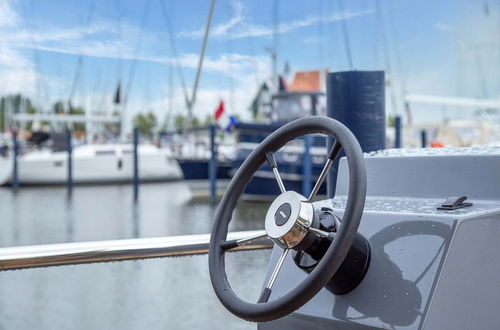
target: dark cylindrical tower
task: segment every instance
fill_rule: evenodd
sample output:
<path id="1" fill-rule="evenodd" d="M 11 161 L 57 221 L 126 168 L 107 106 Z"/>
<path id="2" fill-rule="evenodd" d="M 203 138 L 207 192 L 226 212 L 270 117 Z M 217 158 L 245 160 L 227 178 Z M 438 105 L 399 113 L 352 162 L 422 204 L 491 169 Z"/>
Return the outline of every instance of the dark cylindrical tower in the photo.
<path id="1" fill-rule="evenodd" d="M 386 127 L 385 106 L 385 90 L 384 88 L 385 80 L 383 71 L 348 71 L 342 72 L 329 73 L 327 80 L 327 115 L 341 122 L 351 130 L 359 141 L 363 151 L 367 152 L 384 149 L 386 140 L 385 131 Z M 328 177 L 328 196 L 332 198 L 335 192 L 339 157 L 338 157 Z M 331 146 L 333 141 L 329 140 L 328 145 Z"/>

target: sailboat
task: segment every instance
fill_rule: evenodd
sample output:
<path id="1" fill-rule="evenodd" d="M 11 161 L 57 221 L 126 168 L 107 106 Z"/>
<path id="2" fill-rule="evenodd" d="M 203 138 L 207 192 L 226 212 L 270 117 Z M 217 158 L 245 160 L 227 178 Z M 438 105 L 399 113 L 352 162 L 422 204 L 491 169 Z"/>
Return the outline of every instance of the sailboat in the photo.
<path id="1" fill-rule="evenodd" d="M 73 183 L 104 183 L 127 182 L 132 181 L 133 171 L 133 146 L 129 144 L 88 144 L 74 147 L 72 155 L 73 161 Z M 33 151 L 18 156 L 18 180 L 21 185 L 39 185 L 62 184 L 66 182 L 68 169 L 68 153 L 64 151 L 44 150 Z M 168 150 L 158 148 L 152 145 L 139 145 L 138 152 L 140 175 L 141 181 L 152 181 L 180 179 L 182 174 L 179 166 Z M 0 185 L 9 184 L 12 180 L 13 166 L 14 160 L 11 152 L 7 155 L 0 157 Z"/>
<path id="2" fill-rule="evenodd" d="M 77 144 L 72 147 L 72 177 L 74 183 L 107 183 L 132 181 L 133 171 L 133 145 L 129 143 L 92 143 L 88 144 Z M 31 142 L 24 142 L 17 157 L 18 180 L 20 184 L 33 185 L 62 184 L 66 182 L 68 170 L 68 158 L 67 137 L 62 133 L 39 133 L 32 134 Z M 182 173 L 177 162 L 172 156 L 170 150 L 146 144 L 138 144 L 139 176 L 142 181 L 174 180 L 182 178 Z M 106 116 L 94 117 L 82 115 L 46 114 L 31 114 L 21 113 L 13 116 L 13 121 L 20 122 L 30 120 L 34 122 L 49 122 L 55 124 L 86 121 L 88 127 L 90 122 L 107 123 L 120 123 L 121 118 L 117 116 Z M 0 159 L 0 185 L 9 184 L 13 179 L 13 173 L 14 155 L 12 146 L 8 146 L 9 139 L 4 139 Z"/>
<path id="3" fill-rule="evenodd" d="M 72 146 L 72 178 L 74 183 L 110 183 L 131 181 L 133 176 L 133 145 L 129 143 L 91 143 Z M 32 143 L 26 143 L 17 156 L 18 172 L 18 182 L 23 185 L 40 185 L 61 184 L 67 182 L 68 162 L 67 142 L 63 133 L 56 131 L 50 133 L 39 131 L 32 134 Z M 104 133 L 106 124 L 119 125 L 123 135 L 123 115 L 113 114 L 108 115 L 72 114 L 39 113 L 29 114 L 24 112 L 11 115 L 11 120 L 16 123 L 29 122 L 38 123 L 45 122 L 50 123 L 52 127 L 61 127 L 76 123 L 85 123 L 87 137 L 87 141 L 92 141 L 96 128 L 96 124 L 100 124 Z M 177 161 L 173 158 L 169 149 L 159 148 L 153 145 L 138 144 L 139 176 L 141 181 L 178 180 L 182 178 L 182 172 Z M 14 162 L 12 148 L 7 148 L 4 140 L 3 151 L 0 155 L 0 185 L 8 184 L 13 181 Z M 120 104 L 119 85 L 113 103 Z"/>

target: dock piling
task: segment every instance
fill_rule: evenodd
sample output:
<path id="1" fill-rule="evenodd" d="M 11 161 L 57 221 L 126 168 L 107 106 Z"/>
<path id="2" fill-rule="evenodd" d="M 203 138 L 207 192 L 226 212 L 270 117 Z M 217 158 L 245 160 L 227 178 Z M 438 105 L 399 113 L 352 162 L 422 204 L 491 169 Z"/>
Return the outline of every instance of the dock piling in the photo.
<path id="1" fill-rule="evenodd" d="M 18 133 L 16 128 L 12 132 L 12 139 L 13 159 L 12 182 L 11 181 L 12 188 L 15 192 L 19 188 L 18 169 L 18 158 L 19 148 L 17 136 Z"/>
<path id="2" fill-rule="evenodd" d="M 212 124 L 210 127 L 210 150 L 211 154 L 210 157 L 208 170 L 210 189 L 210 198 L 211 202 L 215 202 L 217 198 L 216 185 L 217 159 L 217 154 L 215 141 L 217 128 L 216 124 Z"/>
<path id="3" fill-rule="evenodd" d="M 66 183 L 68 196 L 72 194 L 73 184 L 73 177 L 72 146 L 72 133 L 70 129 L 66 127 L 66 136 L 67 158 L 67 181 Z"/>
<path id="4" fill-rule="evenodd" d="M 139 135 L 139 131 L 138 127 L 134 127 L 133 132 L 133 187 L 134 201 L 138 201 L 139 187 L 139 164 L 138 153 Z"/>
<path id="5" fill-rule="evenodd" d="M 423 129 L 422 131 L 421 129 L 421 146 L 422 148 L 426 148 L 427 146 L 427 131 Z"/>
<path id="6" fill-rule="evenodd" d="M 401 116 L 396 116 L 394 122 L 395 128 L 395 132 L 394 147 L 397 148 L 401 148 L 402 146 L 402 123 Z"/>

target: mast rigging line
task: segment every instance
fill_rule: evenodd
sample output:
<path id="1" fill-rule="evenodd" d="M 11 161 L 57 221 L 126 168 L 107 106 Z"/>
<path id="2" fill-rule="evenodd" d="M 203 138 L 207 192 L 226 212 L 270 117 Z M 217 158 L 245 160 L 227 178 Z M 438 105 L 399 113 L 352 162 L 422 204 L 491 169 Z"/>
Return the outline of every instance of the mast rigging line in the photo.
<path id="1" fill-rule="evenodd" d="M 177 69 L 183 92 L 186 108 L 189 104 L 189 98 L 183 73 L 180 65 L 179 58 L 176 46 L 172 26 L 165 5 L 164 0 L 159 0 L 162 14 L 163 18 L 168 30 L 171 49 L 174 56 L 175 65 Z"/>
<path id="2" fill-rule="evenodd" d="M 407 73 L 404 65 L 401 59 L 401 55 L 399 47 L 399 39 L 397 31 L 395 24 L 395 18 L 393 4 L 391 1 L 388 5 L 389 23 L 389 28 L 392 35 L 393 43 L 393 53 L 396 59 L 395 63 L 396 69 L 400 78 L 401 84 L 400 96 L 403 103 L 403 108 L 405 112 L 408 119 L 408 124 L 412 124 L 413 120 L 412 111 L 410 106 L 405 100 L 407 93 Z"/>
<path id="3" fill-rule="evenodd" d="M 279 80 L 277 70 L 278 56 L 277 51 L 278 53 L 278 46 L 279 42 L 278 37 L 279 15 L 279 5 L 278 0 L 274 0 L 273 3 L 273 47 L 271 52 L 272 60 L 272 72 L 273 78 L 272 76 L 273 84 L 273 93 L 279 93 Z"/>
<path id="4" fill-rule="evenodd" d="M 182 85 L 185 99 L 186 106 L 188 111 L 188 122 L 191 122 L 192 116 L 192 109 L 195 103 L 196 99 L 197 91 L 201 74 L 204 58 L 212 18 L 215 5 L 215 0 L 211 0 L 208 16 L 203 39 L 201 51 L 196 73 L 192 94 L 190 100 L 188 95 L 187 90 L 180 66 L 175 45 L 173 34 L 170 22 L 168 18 L 164 4 L 162 0 L 160 0 L 163 15 L 169 31 L 170 40 L 176 63 L 181 80 Z"/>
<path id="5" fill-rule="evenodd" d="M 115 8 L 114 9 L 116 14 L 117 28 L 117 33 L 120 38 L 122 34 L 122 11 L 121 7 L 120 0 L 115 0 L 114 3 Z M 117 64 L 116 73 L 118 82 L 120 83 L 122 79 L 122 59 L 121 57 L 117 59 Z"/>
<path id="6" fill-rule="evenodd" d="M 68 110 L 71 111 L 72 104 L 71 103 L 72 100 L 76 91 L 76 87 L 80 79 L 83 62 L 83 55 L 80 53 L 78 57 L 76 71 L 75 69 L 75 74 L 74 76 L 70 93 L 68 100 Z M 88 14 L 84 24 L 86 28 L 88 28 L 90 24 L 93 14 L 95 7 L 95 0 L 92 0 L 91 4 L 90 5 Z"/>
<path id="7" fill-rule="evenodd" d="M 124 95 L 123 110 L 124 112 L 128 102 L 129 94 L 131 89 L 136 67 L 137 62 L 137 58 L 139 53 L 142 42 L 143 36 L 143 32 L 146 21 L 149 11 L 151 0 L 147 0 L 145 9 L 143 13 L 137 44 L 136 48 L 134 52 L 134 56 L 132 61 L 130 70 L 129 74 L 129 78 L 127 82 L 127 87 Z"/>
<path id="8" fill-rule="evenodd" d="M 43 108 L 41 98 L 42 100 L 42 91 L 41 78 L 39 74 L 35 74 L 35 82 L 36 94 L 37 94 L 36 98 L 40 105 L 40 109 L 43 113 Z M 29 6 L 29 16 L 31 16 L 31 21 L 33 30 L 30 34 L 31 44 L 35 44 L 34 32 L 35 28 L 35 23 L 34 25 L 35 19 L 34 0 L 31 0 Z M 33 57 L 34 71 L 39 73 L 40 69 L 40 60 L 38 55 L 38 51 L 35 46 L 32 51 L 33 51 Z"/>
<path id="9" fill-rule="evenodd" d="M 346 52 L 349 66 L 350 70 L 354 69 L 353 59 L 351 51 L 349 36 L 347 26 L 346 18 L 344 14 L 344 7 L 343 0 L 339 0 L 339 6 L 341 13 L 342 18 L 341 20 L 343 36 Z"/>
<path id="10" fill-rule="evenodd" d="M 325 52 L 324 41 L 325 43 L 324 36 L 324 25 L 321 21 L 318 25 L 318 35 L 320 42 L 318 43 L 319 47 L 318 52 L 319 50 L 319 61 L 321 70 L 324 70 L 325 66 L 325 62 L 324 60 L 325 56 Z M 323 2 L 324 1 L 320 0 L 319 3 L 319 15 L 321 15 L 324 13 Z"/>
<path id="11" fill-rule="evenodd" d="M 381 38 L 382 50 L 386 68 L 390 75 L 393 75 L 390 56 L 388 48 L 388 42 L 385 31 L 385 26 L 381 8 L 380 0 L 376 0 L 376 12 L 378 23 L 379 31 Z M 399 114 L 393 81 L 391 76 L 391 83 L 390 87 L 391 91 L 391 103 L 392 109 L 397 115 Z M 412 122 L 411 116 L 408 116 L 408 123 L 411 124 Z"/>
<path id="12" fill-rule="evenodd" d="M 231 38 L 228 38 L 226 42 L 227 50 L 230 55 L 228 59 L 228 67 L 229 75 L 228 79 L 230 95 L 229 96 L 229 112 L 234 112 L 234 84 L 233 69 L 233 65 L 232 52 L 233 54 L 232 42 Z M 231 14 L 231 10 L 228 10 L 229 18 L 230 20 Z M 231 5 L 228 5 L 228 8 L 231 9 Z"/>

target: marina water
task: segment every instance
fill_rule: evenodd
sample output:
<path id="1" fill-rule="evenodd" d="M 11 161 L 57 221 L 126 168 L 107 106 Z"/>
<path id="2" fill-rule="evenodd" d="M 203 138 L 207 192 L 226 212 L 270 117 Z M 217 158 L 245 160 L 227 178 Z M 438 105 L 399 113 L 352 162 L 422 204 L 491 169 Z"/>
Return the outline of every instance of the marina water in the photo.
<path id="1" fill-rule="evenodd" d="M 239 320 L 224 309 L 213 292 L 208 272 L 207 255 L 56 267 L 0 272 L 0 328 L 5 329 L 243 329 L 254 329 L 257 325 Z M 134 205 L 131 185 L 76 186 L 71 197 L 67 196 L 65 187 L 23 187 L 16 193 L 6 187 L 0 188 L 0 243 L 1 247 L 70 242 L 152 237 L 210 233 L 216 205 L 202 200 L 192 200 L 188 186 L 182 182 L 141 184 L 139 201 Z M 270 250 L 228 253 L 226 257 L 229 280 L 237 292 L 249 301 L 256 301 L 263 282 Z M 236 208 L 230 231 L 262 229 L 267 204 L 242 202 Z"/>

